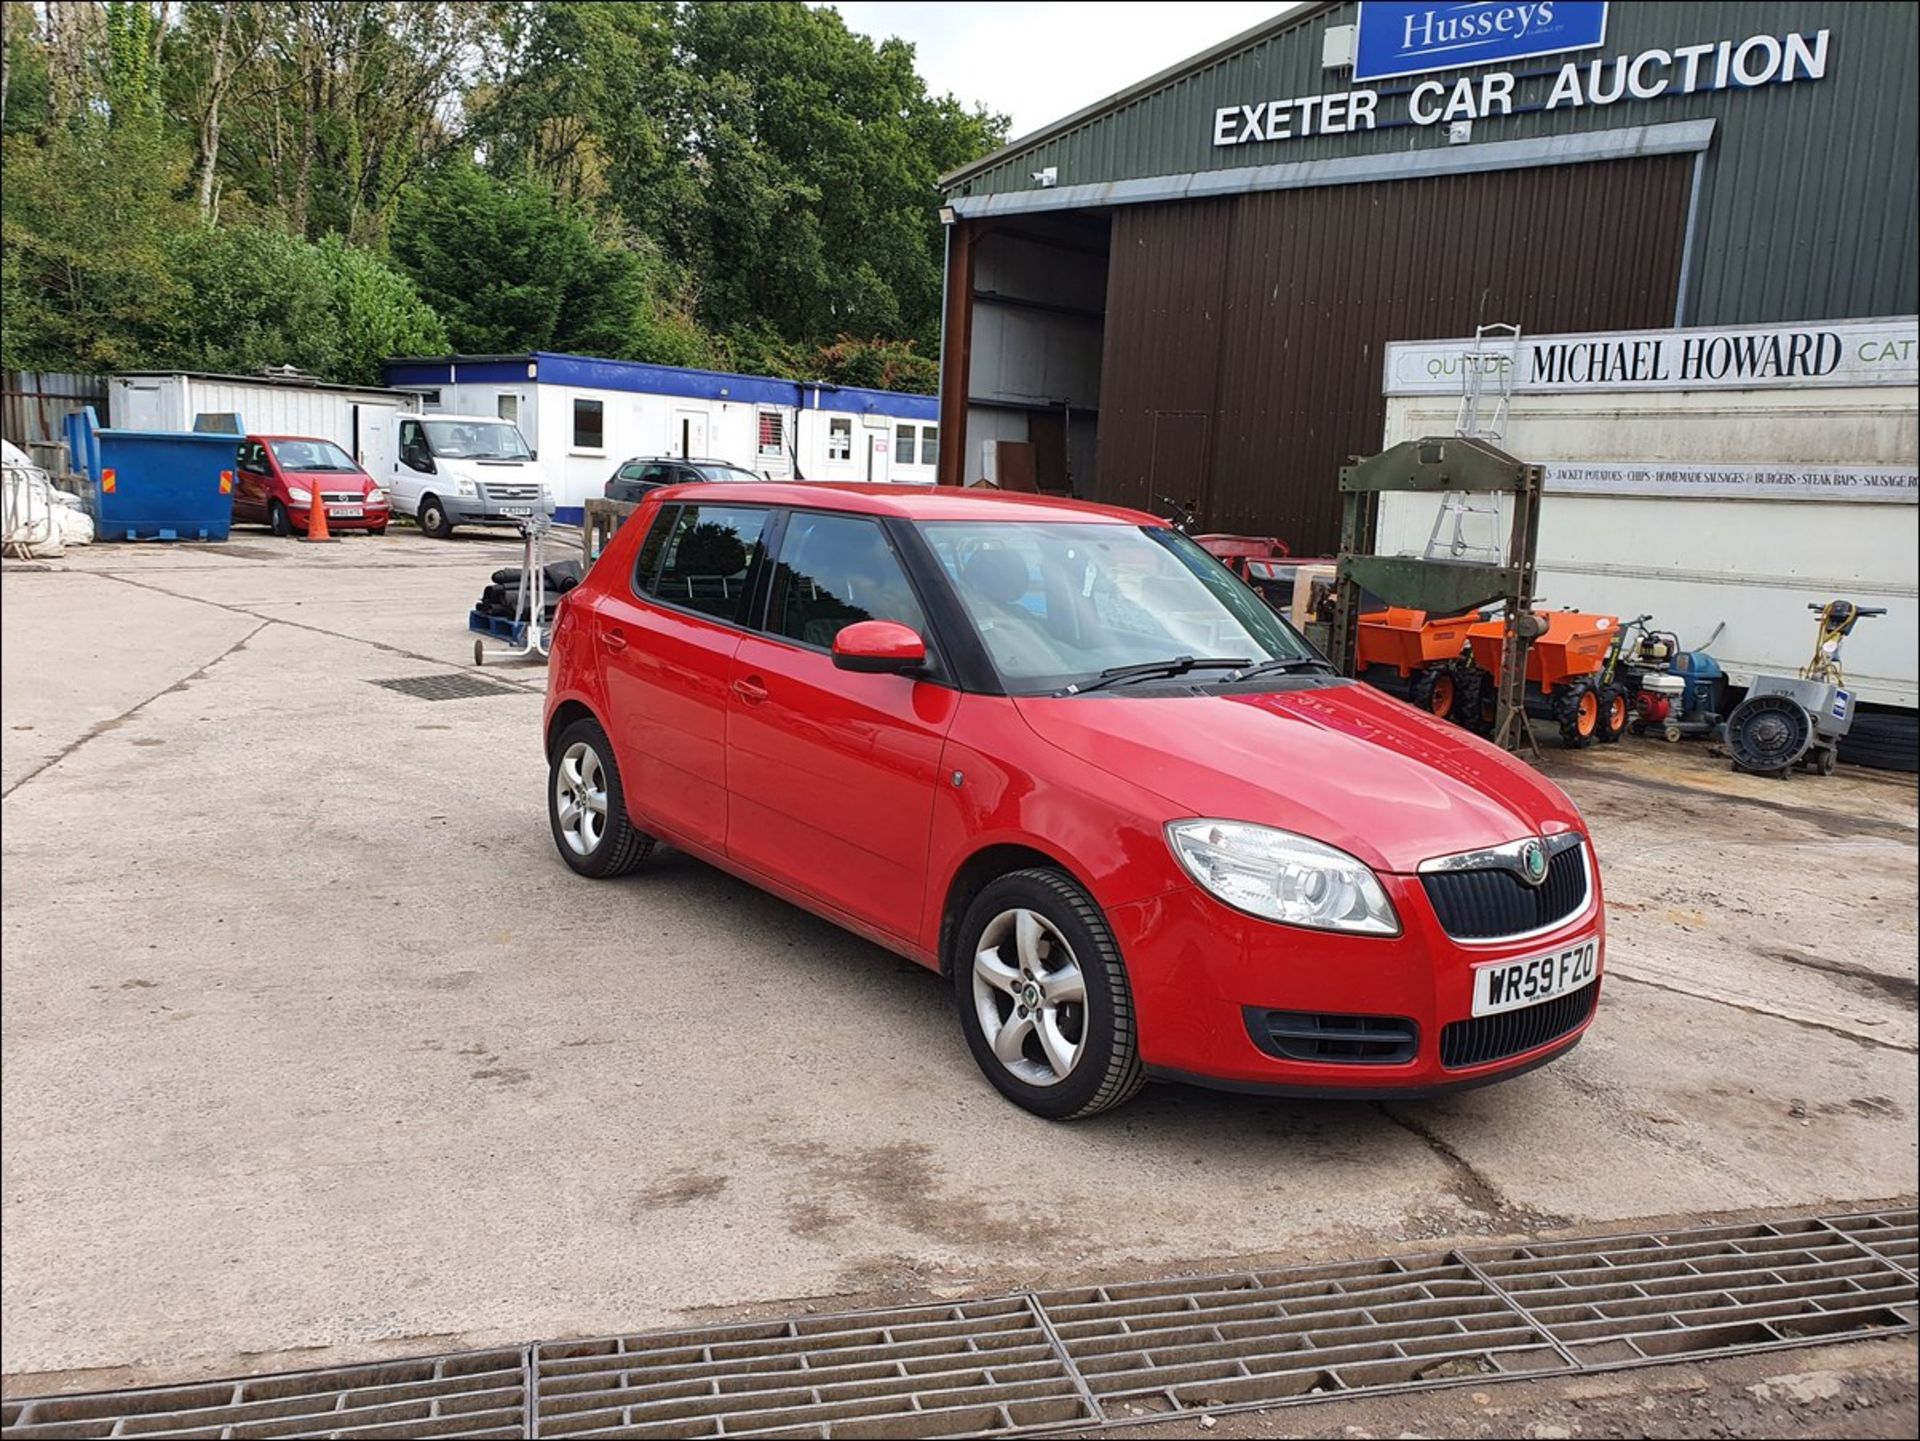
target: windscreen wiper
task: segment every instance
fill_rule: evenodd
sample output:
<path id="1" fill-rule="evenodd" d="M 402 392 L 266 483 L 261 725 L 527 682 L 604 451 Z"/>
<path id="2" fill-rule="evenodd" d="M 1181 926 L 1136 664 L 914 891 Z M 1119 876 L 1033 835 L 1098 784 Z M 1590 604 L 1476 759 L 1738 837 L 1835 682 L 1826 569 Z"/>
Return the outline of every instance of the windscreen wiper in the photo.
<path id="1" fill-rule="evenodd" d="M 1229 677 L 1229 681 L 1241 681 L 1307 669 L 1321 670 L 1331 674 L 1338 674 L 1334 667 L 1325 660 L 1315 657 L 1274 658 L 1252 666 L 1235 676 Z"/>
<path id="2" fill-rule="evenodd" d="M 1205 657 L 1181 656 L 1164 660 L 1109 668 L 1093 679 L 1067 686 L 1062 693 L 1066 695 L 1082 694 L 1131 680 L 1180 676 L 1198 668 L 1238 668 L 1251 664 L 1248 657 Z"/>

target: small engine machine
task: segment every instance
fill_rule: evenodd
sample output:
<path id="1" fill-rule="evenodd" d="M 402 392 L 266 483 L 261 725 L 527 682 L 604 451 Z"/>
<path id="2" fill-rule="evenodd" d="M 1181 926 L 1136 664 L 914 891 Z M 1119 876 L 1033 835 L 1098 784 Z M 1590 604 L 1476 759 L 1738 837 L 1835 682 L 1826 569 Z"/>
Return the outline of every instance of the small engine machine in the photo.
<path id="1" fill-rule="evenodd" d="M 1722 720 L 1726 682 L 1720 665 L 1705 649 L 1683 650 L 1675 633 L 1648 628 L 1649 615 L 1640 615 L 1621 626 L 1605 677 L 1620 682 L 1633 696 L 1633 729 L 1637 734 L 1657 735 L 1672 743 L 1688 736 L 1710 736 L 1716 732 Z"/>
<path id="2" fill-rule="evenodd" d="M 1843 643 L 1859 619 L 1886 614 L 1885 608 L 1863 608 L 1845 599 L 1808 606 L 1819 614 L 1818 638 L 1812 658 L 1798 677 L 1758 676 L 1743 701 L 1728 715 L 1725 741 L 1735 769 L 1784 778 L 1797 765 L 1827 776 L 1835 767 L 1838 744 L 1853 726 L 1854 703 L 1846 688 L 1840 658 Z"/>

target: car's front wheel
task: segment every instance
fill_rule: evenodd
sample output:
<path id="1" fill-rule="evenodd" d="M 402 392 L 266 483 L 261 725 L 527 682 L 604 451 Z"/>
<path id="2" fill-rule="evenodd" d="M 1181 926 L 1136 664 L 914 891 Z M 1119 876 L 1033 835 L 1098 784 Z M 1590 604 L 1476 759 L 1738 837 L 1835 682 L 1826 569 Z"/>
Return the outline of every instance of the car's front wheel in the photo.
<path id="1" fill-rule="evenodd" d="M 1133 1004 L 1118 946 L 1097 906 L 1081 887 L 1061 872 L 1037 868 L 1006 874 L 987 885 L 968 908 L 959 932 L 952 968 L 963 1029 L 977 1063 L 1002 1095 L 1035 1114 L 1051 1120 L 1080 1119 L 1128 1100 L 1144 1083 Z"/>
<path id="2" fill-rule="evenodd" d="M 548 793 L 551 830 L 561 858 L 577 873 L 597 879 L 631 872 L 651 854 L 656 840 L 632 825 L 627 816 L 620 776 L 605 732 L 596 720 L 585 717 L 570 724 L 553 745 Z"/>
<path id="3" fill-rule="evenodd" d="M 268 525 L 273 535 L 281 537 L 289 536 L 294 532 L 290 516 L 284 504 L 277 499 L 270 501 Z"/>

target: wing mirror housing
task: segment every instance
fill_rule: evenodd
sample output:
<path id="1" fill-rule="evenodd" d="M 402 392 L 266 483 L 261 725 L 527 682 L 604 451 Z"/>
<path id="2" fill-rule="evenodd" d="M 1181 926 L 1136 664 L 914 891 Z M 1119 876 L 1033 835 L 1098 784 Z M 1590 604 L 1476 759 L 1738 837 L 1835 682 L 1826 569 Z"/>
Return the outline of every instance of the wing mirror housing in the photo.
<path id="1" fill-rule="evenodd" d="M 835 637 L 832 648 L 833 663 L 836 668 L 858 673 L 883 674 L 905 674 L 918 670 L 926 661 L 925 643 L 917 632 L 902 623 L 886 620 L 870 620 L 853 623 L 842 628 Z"/>

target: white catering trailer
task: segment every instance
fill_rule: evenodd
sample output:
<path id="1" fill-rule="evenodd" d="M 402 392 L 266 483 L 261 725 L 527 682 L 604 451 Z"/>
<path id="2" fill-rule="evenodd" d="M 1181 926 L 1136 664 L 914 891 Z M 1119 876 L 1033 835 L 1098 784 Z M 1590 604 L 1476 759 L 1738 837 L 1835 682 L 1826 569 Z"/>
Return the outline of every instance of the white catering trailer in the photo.
<path id="1" fill-rule="evenodd" d="M 243 376 L 190 372 L 129 372 L 110 377 L 108 397 L 108 417 L 114 428 L 161 431 L 232 430 L 251 434 L 309 436 L 333 440 L 363 465 L 369 464 L 370 450 L 391 427 L 390 417 L 419 410 L 419 397 L 407 391 L 329 383 L 305 376 Z"/>
<path id="2" fill-rule="evenodd" d="M 1842 597 L 1889 612 L 1856 628 L 1844 655 L 1850 687 L 1863 701 L 1910 709 L 1920 703 L 1920 425 L 1916 418 L 1920 323 L 1908 316 L 1867 320 L 1391 343 L 1385 355 L 1385 447 L 1425 435 L 1454 434 L 1470 355 L 1481 355 L 1483 423 L 1496 419 L 1499 392 L 1511 383 L 1501 448 L 1546 468 L 1538 550 L 1540 604 L 1630 617 L 1649 612 L 1686 647 L 1708 648 L 1738 687 L 1760 674 L 1795 674 L 1808 659 L 1816 633 L 1808 605 Z M 1422 554 L 1433 536 L 1437 502 L 1431 495 L 1383 495 L 1376 546 L 1381 554 Z M 1456 517 L 1469 544 L 1505 536 L 1503 515 L 1447 517 L 1440 540 L 1450 542 Z"/>

